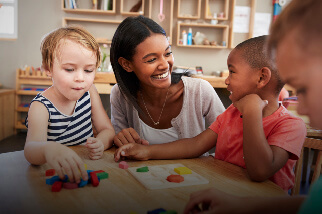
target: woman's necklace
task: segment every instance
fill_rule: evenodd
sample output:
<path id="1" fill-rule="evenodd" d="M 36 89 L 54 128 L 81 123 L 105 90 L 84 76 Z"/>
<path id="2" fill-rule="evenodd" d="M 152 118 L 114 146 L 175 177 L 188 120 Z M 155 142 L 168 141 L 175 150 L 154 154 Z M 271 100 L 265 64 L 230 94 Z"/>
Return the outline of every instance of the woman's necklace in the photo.
<path id="1" fill-rule="evenodd" d="M 144 106 L 148 114 L 148 115 L 154 124 L 155 126 L 159 124 L 160 119 L 164 108 L 166 103 L 167 98 L 169 90 L 170 86 L 167 91 L 166 97 L 163 105 L 161 111 L 160 115 L 157 122 L 154 121 L 149 112 L 147 108 L 142 94 L 140 90 L 140 95 L 141 95 Z"/>

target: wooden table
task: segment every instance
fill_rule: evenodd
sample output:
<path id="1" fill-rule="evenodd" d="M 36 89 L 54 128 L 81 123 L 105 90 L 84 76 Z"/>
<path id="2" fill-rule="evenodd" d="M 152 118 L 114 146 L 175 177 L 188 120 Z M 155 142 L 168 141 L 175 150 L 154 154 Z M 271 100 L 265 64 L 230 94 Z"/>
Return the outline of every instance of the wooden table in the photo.
<path id="1" fill-rule="evenodd" d="M 85 187 L 71 190 L 63 189 L 59 192 L 51 192 L 51 186 L 45 184 L 45 170 L 50 168 L 48 164 L 40 166 L 32 166 L 25 160 L 23 151 L 0 154 L 0 175 L 1 179 L 0 186 L 0 213 L 94 213 L 122 213 L 129 214 L 131 210 L 140 213 L 147 213 L 147 211 L 156 209 L 161 207 L 168 210 L 175 210 L 179 213 L 182 213 L 191 193 L 200 190 L 212 187 L 235 195 L 244 196 L 277 196 L 286 194 L 280 187 L 269 181 L 259 183 L 250 181 L 245 170 L 237 166 L 209 157 L 203 157 L 194 159 L 172 160 L 127 161 L 130 167 L 158 165 L 180 163 L 209 180 L 209 184 L 181 187 L 168 189 L 154 190 L 145 189 L 129 172 L 118 167 L 118 163 L 114 162 L 113 157 L 115 149 L 105 151 L 103 158 L 95 161 L 88 158 L 88 153 L 85 147 L 81 146 L 77 146 L 73 148 L 83 159 L 86 164 L 88 169 L 97 170 L 103 170 L 109 173 L 109 178 L 101 181 L 98 187 L 94 187 L 90 184 Z"/>

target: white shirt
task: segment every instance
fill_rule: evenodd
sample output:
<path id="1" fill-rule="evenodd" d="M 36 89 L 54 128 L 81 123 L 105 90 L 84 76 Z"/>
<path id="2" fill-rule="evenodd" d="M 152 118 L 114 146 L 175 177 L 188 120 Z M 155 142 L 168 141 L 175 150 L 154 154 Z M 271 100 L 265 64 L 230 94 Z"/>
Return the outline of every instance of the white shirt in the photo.
<path id="1" fill-rule="evenodd" d="M 146 124 L 139 118 L 139 122 L 141 127 L 141 130 L 143 135 L 143 139 L 147 140 L 149 143 L 149 145 L 157 144 L 161 144 L 171 142 L 179 139 L 178 133 L 177 132 L 174 127 L 171 127 L 167 129 L 156 129 L 151 127 Z"/>

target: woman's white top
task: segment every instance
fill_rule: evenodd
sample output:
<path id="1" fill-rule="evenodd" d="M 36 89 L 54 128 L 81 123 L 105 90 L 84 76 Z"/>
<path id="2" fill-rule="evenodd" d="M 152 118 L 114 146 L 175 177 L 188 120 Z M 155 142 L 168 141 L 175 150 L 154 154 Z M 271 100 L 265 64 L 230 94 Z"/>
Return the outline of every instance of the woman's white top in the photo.
<path id="1" fill-rule="evenodd" d="M 147 125 L 139 118 L 139 121 L 141 129 L 143 135 L 143 139 L 147 140 L 150 144 L 150 145 L 155 144 L 161 144 L 171 142 L 179 139 L 178 133 L 174 127 L 171 127 L 167 129 L 156 129 Z"/>

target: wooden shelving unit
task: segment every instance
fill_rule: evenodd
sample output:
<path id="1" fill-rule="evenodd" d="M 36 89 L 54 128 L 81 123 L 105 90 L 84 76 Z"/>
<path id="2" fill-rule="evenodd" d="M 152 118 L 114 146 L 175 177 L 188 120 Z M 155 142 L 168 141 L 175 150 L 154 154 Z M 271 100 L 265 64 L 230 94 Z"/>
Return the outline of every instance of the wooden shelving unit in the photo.
<path id="1" fill-rule="evenodd" d="M 229 0 L 205 0 L 205 8 L 204 19 L 208 20 L 212 20 L 214 19 L 220 21 L 228 20 L 229 14 Z M 212 16 L 215 12 L 217 14 L 217 17 Z M 223 13 L 223 17 L 218 16 L 221 13 Z M 208 13 L 210 12 L 211 14 Z"/>
<path id="2" fill-rule="evenodd" d="M 112 4 L 113 6 L 112 10 L 107 10 L 93 9 L 85 8 L 87 9 L 82 8 L 78 8 L 74 9 L 66 8 L 65 5 L 64 0 L 62 0 L 61 3 L 62 9 L 63 11 L 68 13 L 83 14 L 91 14 L 108 15 L 115 15 L 116 11 L 115 6 L 116 0 L 113 0 Z"/>
<path id="3" fill-rule="evenodd" d="M 133 16 L 144 15 L 144 2 L 146 1 L 142 0 L 140 10 L 136 12 L 131 12 L 125 9 L 125 2 L 129 2 L 133 3 L 135 1 L 131 0 L 120 0 L 120 11 L 121 15 L 128 16 Z"/>
<path id="4" fill-rule="evenodd" d="M 180 47 L 197 48 L 201 48 L 220 49 L 229 47 L 227 45 L 228 38 L 229 26 L 227 25 L 222 25 L 218 24 L 216 25 L 208 24 L 190 23 L 186 23 L 178 22 L 177 27 L 177 46 Z M 207 28 L 221 31 L 219 40 L 220 38 L 221 43 L 219 44 L 222 44 L 223 41 L 227 43 L 226 44 L 225 46 L 221 45 L 211 46 L 212 45 L 185 45 L 179 44 L 180 35 L 182 35 L 178 32 L 182 32 L 182 28 L 185 28 L 186 29 L 190 27 L 193 28 Z"/>
<path id="5" fill-rule="evenodd" d="M 177 14 L 178 14 L 177 18 L 184 19 L 200 19 L 201 9 L 201 0 L 178 0 L 178 9 Z M 194 14 L 187 14 L 186 15 L 184 10 L 183 12 L 182 5 L 186 4 L 190 6 L 189 8 L 192 10 L 194 10 Z M 191 13 L 191 11 L 189 12 Z"/>

